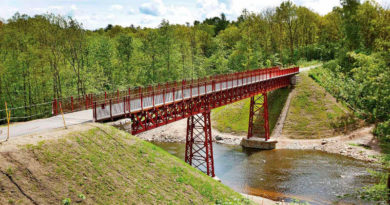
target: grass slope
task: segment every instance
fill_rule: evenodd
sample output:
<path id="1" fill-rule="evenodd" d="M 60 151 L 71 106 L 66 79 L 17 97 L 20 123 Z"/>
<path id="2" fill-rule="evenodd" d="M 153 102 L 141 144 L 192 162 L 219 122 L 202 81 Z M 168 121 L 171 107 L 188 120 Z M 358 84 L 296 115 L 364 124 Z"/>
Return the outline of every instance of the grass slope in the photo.
<path id="1" fill-rule="evenodd" d="M 229 132 L 239 134 L 246 134 L 248 129 L 249 115 L 250 102 L 250 98 L 238 101 L 238 102 L 220 107 L 212 110 L 212 123 L 213 127 L 222 132 Z M 269 116 L 270 130 L 273 129 L 278 119 L 290 91 L 287 87 L 282 89 L 279 89 L 273 92 L 268 94 Z M 257 117 L 255 115 L 255 123 Z"/>
<path id="2" fill-rule="evenodd" d="M 349 130 L 356 129 L 358 122 L 346 107 L 339 103 L 320 86 L 313 81 L 307 74 L 307 72 L 304 72 L 299 75 L 300 81 L 297 85 L 294 91 L 295 93 L 292 99 L 284 126 L 283 130 L 283 134 L 291 138 L 317 138 L 333 136 L 341 132 L 345 132 Z"/>
<path id="3" fill-rule="evenodd" d="M 81 131 L 74 131 L 55 140 L 42 141 L 35 145 L 26 145 L 14 151 L 0 152 L 0 204 L 27 204 L 32 202 L 38 204 L 66 204 L 76 202 L 83 204 L 216 204 L 221 203 L 246 204 L 251 202 L 221 183 L 216 181 L 152 144 L 139 139 L 115 128 L 103 125 L 89 124 L 92 128 Z"/>

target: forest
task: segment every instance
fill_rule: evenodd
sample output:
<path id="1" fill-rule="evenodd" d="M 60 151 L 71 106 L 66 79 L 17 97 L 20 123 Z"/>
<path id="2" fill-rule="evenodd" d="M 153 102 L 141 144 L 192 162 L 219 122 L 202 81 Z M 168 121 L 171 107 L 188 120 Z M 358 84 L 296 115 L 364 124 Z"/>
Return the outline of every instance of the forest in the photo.
<path id="1" fill-rule="evenodd" d="M 338 98 L 345 100 L 351 106 L 363 112 L 365 117 L 378 124 L 377 134 L 384 136 L 389 132 L 389 86 L 390 10 L 382 7 L 376 1 L 341 0 L 341 6 L 322 16 L 305 7 L 296 5 L 290 1 L 285 1 L 277 7 L 255 12 L 242 11 L 241 15 L 234 21 L 227 20 L 224 14 L 216 17 L 181 25 L 174 25 L 165 20 L 156 28 L 126 27 L 112 25 L 96 30 L 84 30 L 82 23 L 70 17 L 46 14 L 32 16 L 16 13 L 12 18 L 0 21 L 0 118 L 0 123 L 5 123 L 5 102 L 12 108 L 14 121 L 34 119 L 51 114 L 50 104 L 53 99 L 128 88 L 184 79 L 194 79 L 205 76 L 279 65 L 286 66 L 314 60 L 327 62 L 321 72 L 310 74 L 319 82 Z"/>
<path id="2" fill-rule="evenodd" d="M 309 71 L 309 75 L 338 100 L 343 102 L 361 118 L 375 125 L 374 131 L 381 141 L 386 155 L 385 162 L 390 164 L 390 8 L 384 8 L 374 0 L 361 1 L 357 0 L 341 0 L 341 5 L 325 15 L 321 15 L 305 7 L 296 5 L 290 1 L 286 1 L 274 8 L 253 12 L 243 10 L 241 15 L 234 21 L 227 20 L 225 14 L 200 21 L 189 22 L 185 25 L 171 24 L 164 19 L 157 28 L 147 28 L 132 26 L 126 27 L 111 25 L 95 30 L 84 29 L 82 23 L 73 18 L 51 14 L 30 16 L 16 12 L 12 18 L 0 20 L 0 124 L 6 123 L 5 101 L 12 112 L 12 121 L 21 121 L 34 119 L 51 115 L 51 100 L 94 93 L 126 89 L 130 87 L 143 86 L 185 79 L 194 79 L 211 75 L 247 70 L 278 65 L 285 67 L 315 60 L 324 62 L 323 67 Z M 367 197 L 378 198 L 382 192 L 370 192 Z"/>

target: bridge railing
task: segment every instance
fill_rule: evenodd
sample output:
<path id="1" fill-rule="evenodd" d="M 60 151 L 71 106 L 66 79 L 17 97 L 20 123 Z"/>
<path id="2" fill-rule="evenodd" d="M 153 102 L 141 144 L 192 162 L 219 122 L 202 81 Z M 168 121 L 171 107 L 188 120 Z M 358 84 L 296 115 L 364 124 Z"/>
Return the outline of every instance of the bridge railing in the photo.
<path id="1" fill-rule="evenodd" d="M 111 99 L 111 104 L 121 102 L 125 96 L 133 100 L 130 103 L 129 107 L 139 107 L 140 110 L 149 106 L 150 102 L 156 106 L 160 106 L 165 103 L 172 103 L 177 100 L 182 100 L 184 94 L 184 100 L 200 93 L 202 95 L 214 91 L 218 91 L 238 85 L 244 85 L 255 80 L 266 80 L 273 77 L 280 76 L 296 72 L 298 72 L 298 68 L 280 69 L 276 66 L 271 68 L 261 69 L 212 76 L 190 81 L 184 80 L 181 82 L 168 82 L 164 84 L 160 84 L 153 86 L 149 86 L 145 88 L 141 87 L 130 88 L 126 90 L 119 90 L 111 92 L 107 92 L 83 95 L 74 97 L 53 99 L 52 110 L 53 115 L 59 114 L 60 104 L 64 113 L 79 111 L 93 108 L 95 103 L 104 106 L 109 104 Z M 155 97 L 149 97 L 153 95 Z"/>
<path id="2" fill-rule="evenodd" d="M 219 75 L 190 81 L 183 80 L 181 83 L 173 82 L 151 86 L 144 88 L 140 87 L 131 89 L 122 97 L 120 92 L 117 98 L 106 100 L 103 102 L 94 102 L 94 119 L 98 121 L 103 120 L 111 119 L 131 113 L 147 110 L 197 97 L 215 92 L 223 91 L 232 88 L 243 86 L 254 83 L 284 76 L 299 73 L 299 68 L 297 67 L 286 69 L 280 69 L 276 67 L 274 68 L 264 69 L 260 69 L 230 74 Z"/>

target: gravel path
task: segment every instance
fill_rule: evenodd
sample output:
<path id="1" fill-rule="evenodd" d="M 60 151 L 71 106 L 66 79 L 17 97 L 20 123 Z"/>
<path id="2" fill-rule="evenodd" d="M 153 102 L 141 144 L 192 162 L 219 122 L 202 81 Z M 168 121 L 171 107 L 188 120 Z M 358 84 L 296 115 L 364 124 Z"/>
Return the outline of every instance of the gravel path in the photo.
<path id="1" fill-rule="evenodd" d="M 17 137 L 36 133 L 48 130 L 59 128 L 63 128 L 64 126 L 62 115 L 59 115 L 48 118 L 34 120 L 26 122 L 14 123 L 10 124 L 10 139 Z M 88 122 L 92 122 L 92 110 L 78 111 L 80 112 L 69 113 L 64 115 L 65 121 L 67 126 L 69 126 L 86 123 Z M 0 142 L 5 140 L 7 136 L 7 126 L 2 126 L 0 129 Z"/>

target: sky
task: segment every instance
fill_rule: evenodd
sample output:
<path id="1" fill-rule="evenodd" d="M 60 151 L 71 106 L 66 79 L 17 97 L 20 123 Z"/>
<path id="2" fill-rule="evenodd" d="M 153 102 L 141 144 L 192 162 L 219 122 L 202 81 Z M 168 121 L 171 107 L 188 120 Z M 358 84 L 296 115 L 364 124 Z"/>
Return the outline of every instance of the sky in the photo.
<path id="1" fill-rule="evenodd" d="M 104 28 L 109 24 L 127 26 L 131 25 L 145 27 L 157 27 L 164 18 L 172 24 L 184 24 L 188 22 L 192 24 L 194 20 L 203 20 L 210 17 L 218 16 L 224 12 L 229 20 L 235 20 L 241 13 L 245 7 L 248 11 L 260 12 L 268 8 L 279 6 L 283 0 L 0 0 L 0 19 L 6 20 L 13 16 L 17 12 L 32 16 L 38 14 L 52 13 L 75 18 L 87 29 L 93 29 Z M 340 6 L 340 0 L 293 0 L 294 4 L 305 6 L 318 13 L 323 15 L 331 11 L 334 6 Z M 387 8 L 390 6 L 390 0 L 376 0 L 383 6 Z"/>

